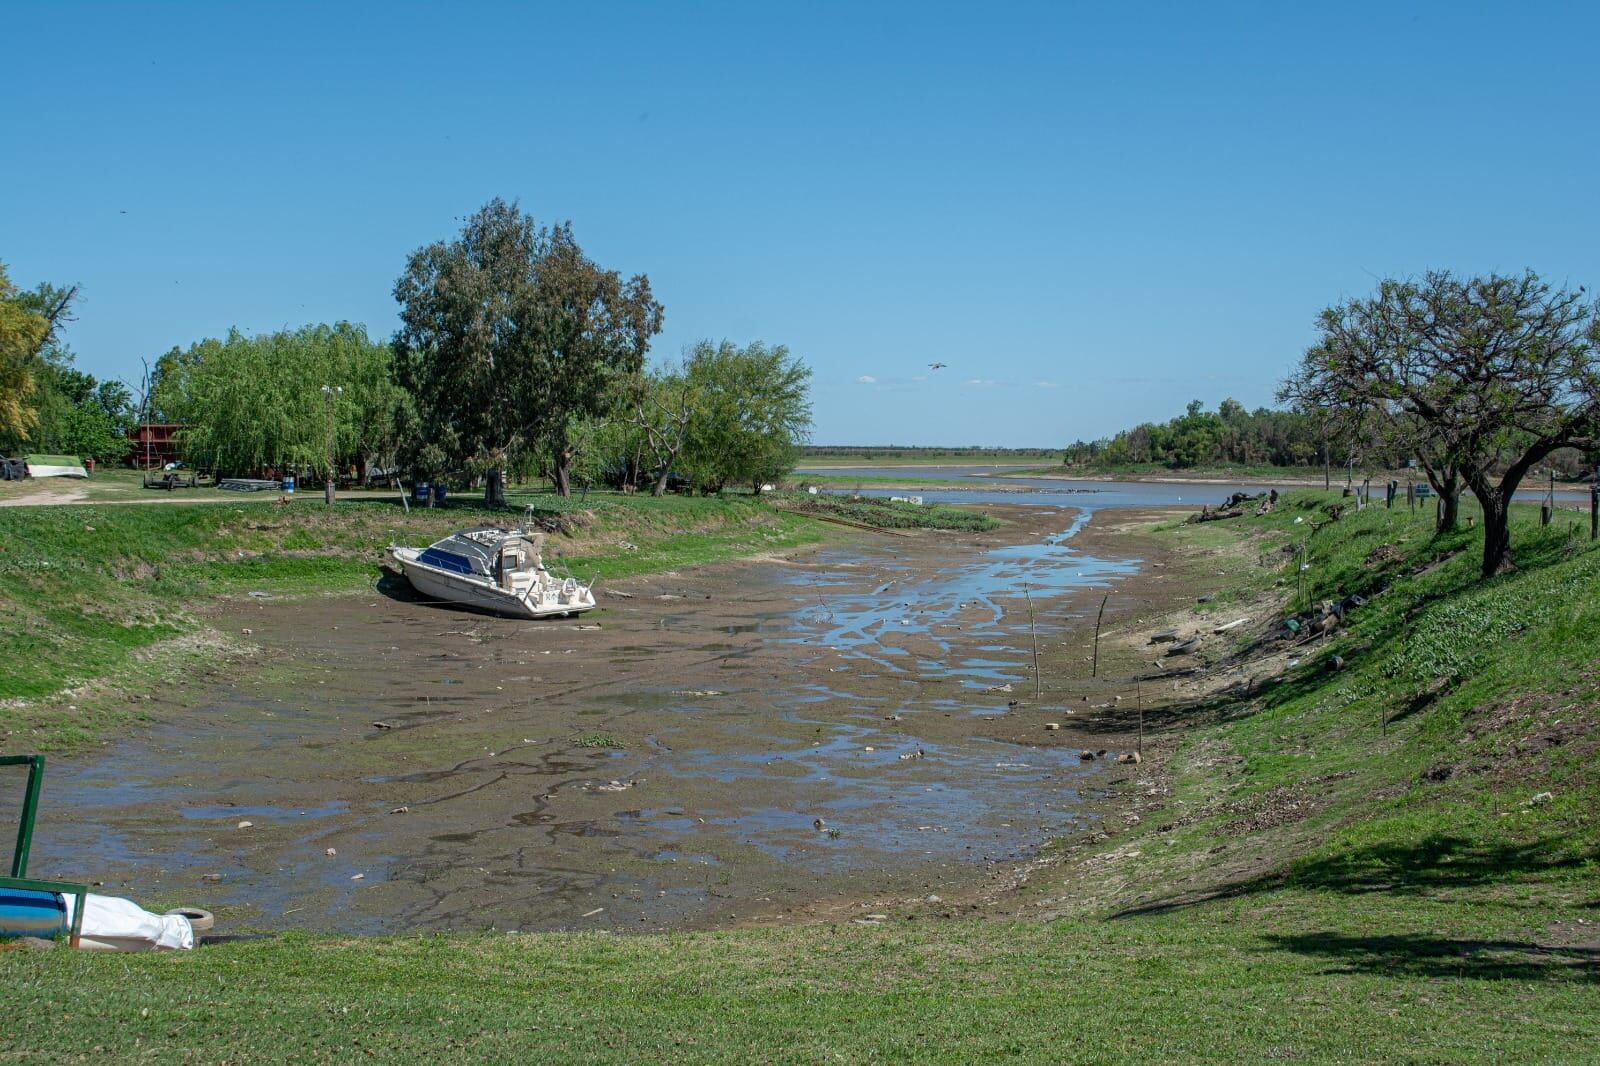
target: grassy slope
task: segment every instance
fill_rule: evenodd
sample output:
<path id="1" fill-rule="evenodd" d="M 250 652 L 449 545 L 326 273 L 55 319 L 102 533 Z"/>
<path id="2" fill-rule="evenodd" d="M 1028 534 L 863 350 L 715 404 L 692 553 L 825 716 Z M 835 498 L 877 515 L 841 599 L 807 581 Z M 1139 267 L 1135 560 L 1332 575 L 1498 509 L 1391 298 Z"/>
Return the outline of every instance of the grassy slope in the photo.
<path id="1" fill-rule="evenodd" d="M 0 695 L 0 730 L 27 733 L 29 744 L 55 750 L 91 738 L 97 729 L 91 700 L 68 706 L 51 694 L 93 683 L 149 681 L 169 666 L 162 655 L 203 631 L 194 609 L 214 597 L 257 590 L 280 594 L 367 588 L 379 576 L 383 550 L 392 540 L 422 545 L 466 524 L 515 521 L 518 516 L 465 504 L 405 514 L 395 501 L 342 502 L 330 512 L 306 499 L 285 508 L 247 496 L 233 505 L 63 506 L 0 509 L 0 646 L 7 650 Z M 594 495 L 584 502 L 532 497 L 541 510 L 579 512 L 583 527 L 550 538 L 546 553 L 555 567 L 569 566 L 584 578 L 607 578 L 700 564 L 803 544 L 821 536 L 814 525 L 744 497 L 718 500 Z M 228 650 L 212 644 L 202 654 Z"/>
<path id="2" fill-rule="evenodd" d="M 1568 519 L 1539 530 L 1532 508 L 1520 508 L 1514 538 L 1519 571 L 1484 584 L 1478 580 L 1478 534 L 1466 530 L 1435 539 L 1426 520 L 1375 508 L 1308 533 L 1322 515 L 1322 494 L 1301 493 L 1271 517 L 1231 522 L 1225 535 L 1203 525 L 1173 532 L 1179 538 L 1243 537 L 1265 565 L 1230 598 L 1243 601 L 1281 580 L 1283 592 L 1294 594 L 1294 563 L 1280 549 L 1285 544 L 1307 542 L 1310 561 L 1299 606 L 1356 592 L 1369 598 L 1334 639 L 1301 647 L 1301 664 L 1252 701 L 1222 701 L 1197 713 L 1216 721 L 1186 746 L 1174 765 L 1175 804 L 1142 828 L 1141 839 L 1162 853 L 1146 877 L 1152 901 L 1257 894 L 1288 886 L 1359 902 L 1367 895 L 1478 904 L 1517 900 L 1532 920 L 1560 911 L 1600 918 L 1600 674 L 1593 651 L 1600 642 L 1600 553 Z M 1225 596 L 1207 607 L 1216 617 L 1238 613 Z M 1236 648 L 1246 668 L 1259 647 Z M 1348 665 L 1331 669 L 1334 654 Z"/>
<path id="3" fill-rule="evenodd" d="M 1357 591 L 1371 598 L 1331 645 L 1300 648 L 1302 664 L 1259 696 L 1182 710 L 1166 806 L 1081 860 L 1041 871 L 1021 897 L 1107 888 L 1137 905 L 1055 922 L 893 919 L 884 927 L 841 926 L 629 938 L 589 935 L 427 937 L 352 941 L 300 937 L 211 947 L 191 957 L 95 957 L 66 953 L 0 955 L 14 1005 L 0 1024 L 0 1048 L 314 1059 L 370 1052 L 395 1060 L 433 1060 L 446 1047 L 458 1058 L 729 1061 L 888 1058 L 964 1061 L 1000 1054 L 1038 1061 L 1320 1060 L 1434 1062 L 1591 1061 L 1600 1031 L 1600 880 L 1596 876 L 1596 641 L 1600 636 L 1600 554 L 1562 528 L 1517 530 L 1518 574 L 1479 584 L 1472 533 L 1432 539 L 1423 521 L 1372 510 L 1311 533 L 1306 599 Z M 1289 593 L 1294 575 L 1279 546 L 1306 537 L 1323 501 L 1304 493 L 1269 517 L 1170 530 L 1189 549 L 1257 559 L 1254 575 L 1205 608 L 1220 617 Z M 1248 665 L 1265 649 L 1242 637 L 1221 658 Z M 1333 652 L 1349 661 L 1342 672 L 1325 668 Z"/>

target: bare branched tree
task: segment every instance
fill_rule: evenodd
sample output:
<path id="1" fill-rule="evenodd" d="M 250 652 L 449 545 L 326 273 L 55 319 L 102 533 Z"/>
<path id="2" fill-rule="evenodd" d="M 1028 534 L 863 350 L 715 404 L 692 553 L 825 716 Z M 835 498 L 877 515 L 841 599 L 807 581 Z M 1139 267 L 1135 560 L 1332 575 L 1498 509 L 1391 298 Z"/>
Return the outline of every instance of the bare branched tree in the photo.
<path id="1" fill-rule="evenodd" d="M 1322 335 L 1285 387 L 1285 394 L 1338 409 L 1393 419 L 1394 431 L 1407 437 L 1442 499 L 1456 478 L 1474 493 L 1484 511 L 1484 576 L 1494 575 L 1510 565 L 1509 508 L 1516 491 L 1534 466 L 1562 447 L 1593 448 L 1600 440 L 1600 361 L 1597 357 L 1597 311 L 1582 291 L 1552 286 L 1530 271 L 1520 275 L 1459 278 L 1447 272 L 1431 272 L 1419 280 L 1384 280 L 1373 297 L 1348 300 L 1325 310 L 1318 320 Z"/>

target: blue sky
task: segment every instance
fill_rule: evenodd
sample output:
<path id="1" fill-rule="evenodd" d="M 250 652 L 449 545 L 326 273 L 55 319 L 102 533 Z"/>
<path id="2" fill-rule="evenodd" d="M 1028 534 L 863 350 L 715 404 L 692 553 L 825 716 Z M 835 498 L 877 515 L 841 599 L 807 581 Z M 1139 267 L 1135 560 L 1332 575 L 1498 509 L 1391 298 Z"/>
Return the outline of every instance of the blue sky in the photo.
<path id="1" fill-rule="evenodd" d="M 0 254 L 18 283 L 81 281 L 85 298 L 68 338 L 85 370 L 134 378 L 140 359 L 235 327 L 256 331 L 344 318 L 389 336 L 396 319 L 391 287 L 411 249 L 446 235 L 489 196 L 516 198 L 540 220 L 571 219 L 583 245 L 604 266 L 648 274 L 668 313 L 655 353 L 670 356 L 700 337 L 787 344 L 814 368 L 817 442 L 1053 445 L 1176 413 L 1189 398 L 1266 403 L 1324 304 L 1393 273 L 1535 269 L 1558 280 L 1600 285 L 1599 4 L 692 4 L 689 5 L 8 4 L 0 82 L 9 115 L 0 175 Z"/>

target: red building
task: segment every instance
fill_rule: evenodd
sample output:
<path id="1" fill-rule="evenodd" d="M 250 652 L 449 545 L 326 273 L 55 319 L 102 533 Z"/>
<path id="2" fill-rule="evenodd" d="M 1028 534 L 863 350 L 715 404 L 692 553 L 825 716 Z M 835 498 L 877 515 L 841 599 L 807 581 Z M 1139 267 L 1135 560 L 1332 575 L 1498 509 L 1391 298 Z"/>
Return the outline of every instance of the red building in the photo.
<path id="1" fill-rule="evenodd" d="M 144 423 L 135 427 L 129 434 L 129 450 L 126 463 L 130 467 L 146 469 L 159 469 L 167 463 L 177 461 L 179 457 L 178 434 L 182 427 L 177 424 Z"/>

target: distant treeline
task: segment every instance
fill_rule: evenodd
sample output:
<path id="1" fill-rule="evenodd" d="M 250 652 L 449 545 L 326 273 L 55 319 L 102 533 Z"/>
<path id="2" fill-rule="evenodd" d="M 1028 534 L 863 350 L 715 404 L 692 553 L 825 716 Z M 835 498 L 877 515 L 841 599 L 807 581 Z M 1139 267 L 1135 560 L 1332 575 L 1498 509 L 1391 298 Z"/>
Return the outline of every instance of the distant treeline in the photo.
<path id="1" fill-rule="evenodd" d="M 1206 411 L 1200 400 L 1191 401 L 1184 414 L 1162 423 L 1148 422 L 1096 441 L 1077 441 L 1066 449 L 1064 461 L 1069 466 L 1103 465 L 1108 466 L 1152 464 L 1178 469 L 1220 465 L 1281 466 L 1320 466 L 1323 460 L 1322 426 L 1313 416 L 1294 411 L 1259 408 L 1251 412 L 1236 400 L 1226 399 L 1213 411 Z"/>
<path id="2" fill-rule="evenodd" d="M 1407 454 L 1405 435 L 1373 433 L 1370 424 L 1365 438 L 1355 443 L 1341 425 L 1328 423 L 1325 458 L 1324 419 L 1318 413 L 1260 407 L 1251 412 L 1234 399 L 1226 399 L 1213 411 L 1206 411 L 1200 400 L 1190 401 L 1184 414 L 1162 423 L 1147 422 L 1100 440 L 1075 442 L 1066 448 L 1063 461 L 1066 466 L 1108 468 L 1145 465 L 1179 469 L 1237 467 L 1321 468 L 1325 462 L 1339 468 L 1353 462 L 1357 470 L 1398 470 L 1417 457 Z M 1594 469 L 1591 459 L 1579 448 L 1563 448 L 1552 452 L 1539 468 L 1561 479 L 1578 480 Z"/>

